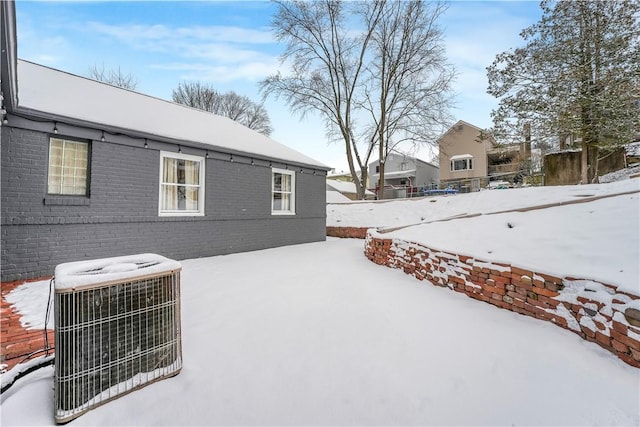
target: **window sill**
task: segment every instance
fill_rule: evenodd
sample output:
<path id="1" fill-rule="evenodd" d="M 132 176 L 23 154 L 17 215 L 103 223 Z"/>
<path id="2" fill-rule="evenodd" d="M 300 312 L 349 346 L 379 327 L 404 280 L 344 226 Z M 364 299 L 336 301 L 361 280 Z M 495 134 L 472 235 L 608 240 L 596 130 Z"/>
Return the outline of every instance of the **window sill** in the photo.
<path id="1" fill-rule="evenodd" d="M 158 215 L 160 217 L 201 217 L 205 215 L 204 212 L 159 212 Z"/>
<path id="2" fill-rule="evenodd" d="M 48 196 L 44 198 L 44 205 L 55 206 L 90 206 L 90 199 L 86 197 L 70 196 Z"/>

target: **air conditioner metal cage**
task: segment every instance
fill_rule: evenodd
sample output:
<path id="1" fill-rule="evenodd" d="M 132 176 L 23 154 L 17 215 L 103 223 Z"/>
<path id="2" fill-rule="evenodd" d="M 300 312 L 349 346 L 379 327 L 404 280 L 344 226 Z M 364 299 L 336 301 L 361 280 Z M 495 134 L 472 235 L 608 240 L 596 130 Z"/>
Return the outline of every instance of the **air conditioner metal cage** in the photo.
<path id="1" fill-rule="evenodd" d="M 55 270 L 55 421 L 63 424 L 95 407 L 156 381 L 177 375 L 182 367 L 180 319 L 180 263 L 154 254 L 142 254 L 130 256 L 59 264 Z"/>

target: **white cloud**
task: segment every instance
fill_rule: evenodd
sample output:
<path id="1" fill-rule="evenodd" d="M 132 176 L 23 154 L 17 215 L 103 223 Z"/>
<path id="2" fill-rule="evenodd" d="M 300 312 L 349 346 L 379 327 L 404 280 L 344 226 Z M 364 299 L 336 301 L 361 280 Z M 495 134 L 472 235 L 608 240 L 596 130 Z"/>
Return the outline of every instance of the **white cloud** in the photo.
<path id="1" fill-rule="evenodd" d="M 268 58 L 263 61 L 255 61 L 239 62 L 232 64 L 227 64 L 178 62 L 151 65 L 152 68 L 182 72 L 181 73 L 180 79 L 190 81 L 204 81 L 211 82 L 226 83 L 237 80 L 247 80 L 253 82 L 261 80 L 266 76 L 276 72 L 278 68 L 277 60 Z"/>
<path id="2" fill-rule="evenodd" d="M 117 25 L 109 25 L 97 22 L 90 22 L 88 26 L 91 31 L 118 40 L 136 50 L 147 52 L 163 53 L 169 59 L 183 58 L 178 62 L 155 63 L 150 67 L 157 69 L 185 71 L 181 78 L 187 80 L 200 80 L 216 82 L 227 82 L 239 80 L 257 81 L 278 70 L 278 58 L 261 50 L 265 44 L 274 42 L 270 32 L 258 29 L 218 26 L 171 27 L 164 25 L 139 25 L 135 24 Z"/>
<path id="3" fill-rule="evenodd" d="M 99 22 L 93 21 L 86 24 L 90 31 L 111 36 L 129 44 L 134 45 L 141 40 L 167 40 L 171 39 L 211 41 L 245 44 L 262 44 L 273 43 L 273 39 L 269 30 L 243 28 L 232 26 L 208 26 L 172 27 L 158 24 L 154 25 L 127 24 L 121 25 L 110 25 Z"/>

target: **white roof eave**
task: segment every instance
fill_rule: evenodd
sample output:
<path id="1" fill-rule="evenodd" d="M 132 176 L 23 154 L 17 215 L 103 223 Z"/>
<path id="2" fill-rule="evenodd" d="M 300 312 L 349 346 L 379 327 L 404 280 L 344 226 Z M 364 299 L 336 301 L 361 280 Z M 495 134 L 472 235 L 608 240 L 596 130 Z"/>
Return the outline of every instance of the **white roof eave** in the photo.
<path id="1" fill-rule="evenodd" d="M 460 154 L 462 155 L 457 155 L 450 157 L 450 160 L 460 160 L 467 159 L 471 159 L 474 157 L 470 154 Z"/>

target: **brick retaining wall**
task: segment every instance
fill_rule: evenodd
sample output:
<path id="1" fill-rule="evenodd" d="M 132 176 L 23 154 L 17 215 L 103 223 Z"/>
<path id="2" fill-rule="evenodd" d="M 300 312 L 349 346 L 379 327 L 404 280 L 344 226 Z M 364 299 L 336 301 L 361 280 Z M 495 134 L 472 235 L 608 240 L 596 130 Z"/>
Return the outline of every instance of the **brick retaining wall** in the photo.
<path id="1" fill-rule="evenodd" d="M 0 365 L 5 365 L 4 369 L 8 371 L 21 362 L 30 354 L 45 349 L 44 331 L 41 329 L 34 329 L 22 327 L 21 314 L 16 311 L 15 307 L 6 300 L 6 296 L 17 287 L 28 281 L 14 281 L 12 282 L 2 282 L 1 287 L 0 320 L 1 327 L 0 332 Z M 54 347 L 54 329 L 47 329 L 48 341 L 50 347 Z M 33 281 L 48 280 L 51 278 L 40 278 Z M 42 353 L 34 356 L 45 355 L 44 350 Z"/>
<path id="2" fill-rule="evenodd" d="M 346 227 L 330 226 L 326 226 L 326 235 L 332 237 L 347 238 L 351 238 L 364 239 L 367 233 L 368 227 Z"/>
<path id="3" fill-rule="evenodd" d="M 629 365 L 640 368 L 640 296 L 619 289 L 613 285 L 586 279 L 568 277 L 564 278 L 520 268 L 509 264 L 485 261 L 473 257 L 436 250 L 420 244 L 389 238 L 374 230 L 369 230 L 365 240 L 365 256 L 377 264 L 399 269 L 421 280 L 427 280 L 437 286 L 442 286 L 495 306 L 556 324 L 577 334 L 587 341 L 594 342 L 617 356 Z"/>

